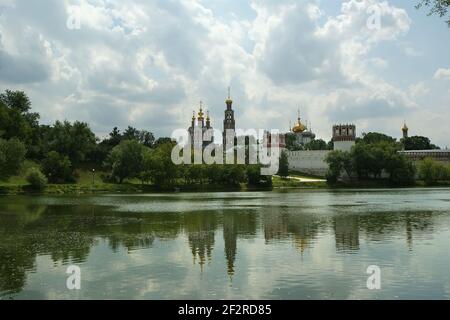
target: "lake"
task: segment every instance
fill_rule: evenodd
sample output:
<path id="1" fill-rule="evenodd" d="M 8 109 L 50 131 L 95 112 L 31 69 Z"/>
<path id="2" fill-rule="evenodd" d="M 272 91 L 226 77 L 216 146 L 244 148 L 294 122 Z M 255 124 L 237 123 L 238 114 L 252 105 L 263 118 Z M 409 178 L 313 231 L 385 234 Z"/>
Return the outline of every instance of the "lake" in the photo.
<path id="1" fill-rule="evenodd" d="M 450 299 L 450 189 L 329 190 L 302 190 L 263 192 L 65 196 L 0 196 L 0 299 L 379 299 Z M 69 290 L 66 285 L 68 267 L 74 265 L 81 268 L 81 290 Z M 367 289 L 367 268 L 372 265 L 380 267 L 381 290 Z"/>

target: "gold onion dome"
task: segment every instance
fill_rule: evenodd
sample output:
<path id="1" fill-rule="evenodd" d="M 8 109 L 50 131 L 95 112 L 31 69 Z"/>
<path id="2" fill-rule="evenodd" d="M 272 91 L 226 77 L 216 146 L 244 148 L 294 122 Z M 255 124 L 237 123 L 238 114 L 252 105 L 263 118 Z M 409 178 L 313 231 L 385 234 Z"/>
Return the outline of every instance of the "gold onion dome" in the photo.
<path id="1" fill-rule="evenodd" d="M 200 104 L 200 109 L 198 113 L 198 119 L 204 119 L 204 115 L 203 110 L 202 101 Z"/>
<path id="2" fill-rule="evenodd" d="M 301 123 L 300 119 L 298 119 L 298 121 L 296 125 L 292 128 L 292 131 L 295 133 L 301 133 L 307 130 L 306 126 Z"/>
<path id="3" fill-rule="evenodd" d="M 233 102 L 233 100 L 231 98 L 231 89 L 229 86 L 228 91 L 228 97 L 226 101 L 225 100 L 226 104 L 232 104 Z"/>
<path id="4" fill-rule="evenodd" d="M 406 122 L 405 122 L 403 127 L 402 130 L 404 131 L 408 131 L 409 129 L 406 124 Z"/>

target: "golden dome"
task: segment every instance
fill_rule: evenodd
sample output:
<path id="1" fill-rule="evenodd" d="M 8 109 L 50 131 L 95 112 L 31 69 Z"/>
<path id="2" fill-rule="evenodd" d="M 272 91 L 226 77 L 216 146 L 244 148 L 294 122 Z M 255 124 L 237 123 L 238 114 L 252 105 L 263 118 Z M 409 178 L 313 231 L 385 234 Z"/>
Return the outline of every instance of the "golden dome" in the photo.
<path id="1" fill-rule="evenodd" d="M 203 106 L 203 102 L 200 102 L 200 109 L 198 113 L 198 119 L 204 119 Z"/>
<path id="2" fill-rule="evenodd" d="M 301 123 L 300 119 L 298 119 L 298 121 L 296 125 L 292 128 L 292 131 L 295 133 L 301 133 L 307 130 L 306 126 Z"/>
<path id="3" fill-rule="evenodd" d="M 403 131 L 408 131 L 409 129 L 406 124 L 406 122 L 405 122 L 403 127 L 402 130 Z"/>
<path id="4" fill-rule="evenodd" d="M 232 104 L 233 102 L 233 100 L 231 98 L 231 89 L 229 86 L 228 91 L 228 97 L 226 101 L 225 100 L 226 104 Z"/>

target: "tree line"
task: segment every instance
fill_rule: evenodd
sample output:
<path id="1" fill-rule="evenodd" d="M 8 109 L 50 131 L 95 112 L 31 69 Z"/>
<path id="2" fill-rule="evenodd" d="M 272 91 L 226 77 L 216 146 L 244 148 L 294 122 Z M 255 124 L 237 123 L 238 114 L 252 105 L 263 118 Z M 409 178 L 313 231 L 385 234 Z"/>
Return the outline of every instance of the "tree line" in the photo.
<path id="1" fill-rule="evenodd" d="M 369 133 L 364 135 L 357 142 L 350 152 L 338 151 L 331 152 L 326 158 L 329 168 L 327 175 L 327 180 L 331 183 L 336 183 L 340 178 L 364 180 L 373 180 L 388 179 L 392 184 L 399 185 L 413 185 L 416 173 L 416 169 L 413 163 L 405 156 L 397 152 L 403 149 L 402 143 L 397 142 L 396 139 L 380 133 Z"/>
<path id="2" fill-rule="evenodd" d="M 171 154 L 174 144 L 170 138 L 164 137 L 156 139 L 153 133 L 145 130 L 139 130 L 130 126 L 123 133 L 117 128 L 113 128 L 108 137 L 102 140 L 96 137 L 87 123 L 81 122 L 57 121 L 52 125 L 39 124 L 40 114 L 32 112 L 30 99 L 24 92 L 7 90 L 0 95 L 0 181 L 5 181 L 19 173 L 25 160 L 29 160 L 34 164 L 27 174 L 28 182 L 40 190 L 48 183 L 60 184 L 77 182 L 79 170 L 97 170 L 102 172 L 101 177 L 104 182 L 115 183 L 122 183 L 129 179 L 136 179 L 145 184 L 150 183 L 163 188 L 169 188 L 179 184 L 203 184 L 234 185 L 245 183 L 257 186 L 271 186 L 271 178 L 259 176 L 259 166 L 213 166 L 197 165 L 175 166 L 171 160 Z"/>

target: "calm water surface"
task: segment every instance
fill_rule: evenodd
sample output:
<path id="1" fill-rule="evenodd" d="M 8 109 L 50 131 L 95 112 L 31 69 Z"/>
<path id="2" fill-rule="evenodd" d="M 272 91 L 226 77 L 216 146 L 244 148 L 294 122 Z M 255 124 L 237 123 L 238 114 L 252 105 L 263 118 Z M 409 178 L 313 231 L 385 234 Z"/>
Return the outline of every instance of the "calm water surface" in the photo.
<path id="1" fill-rule="evenodd" d="M 0 299 L 296 299 L 416 299 L 423 298 L 450 299 L 450 189 L 398 189 L 392 190 L 259 192 L 152 195 L 120 195 L 25 197 L 0 197 Z M 373 291 L 366 288 L 366 268 L 376 264 L 382 269 L 382 289 Z M 74 264 L 82 269 L 82 288 L 78 291 L 66 290 L 67 267 Z"/>

